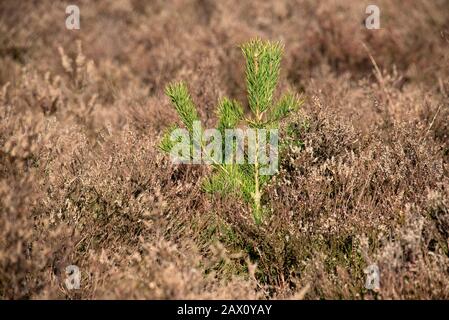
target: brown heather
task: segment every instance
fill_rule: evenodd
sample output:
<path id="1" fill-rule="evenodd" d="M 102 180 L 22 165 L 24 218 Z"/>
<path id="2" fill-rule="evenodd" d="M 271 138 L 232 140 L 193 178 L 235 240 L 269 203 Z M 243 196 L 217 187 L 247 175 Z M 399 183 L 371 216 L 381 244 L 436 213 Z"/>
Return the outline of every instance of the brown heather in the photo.
<path id="1" fill-rule="evenodd" d="M 0 299 L 93 299 L 104 298 L 145 299 L 264 299 L 268 298 L 307 299 L 449 299 L 449 6 L 448 0 L 420 1 L 377 1 L 381 11 L 381 30 L 366 30 L 363 23 L 367 3 L 356 1 L 322 1 L 302 0 L 257 2 L 197 0 L 149 1 L 132 0 L 78 1 L 81 11 L 81 31 L 65 30 L 65 2 L 56 1 L 24 1 L 2 0 L 0 10 Z M 217 99 L 225 95 L 245 100 L 243 59 L 237 46 L 255 36 L 285 42 L 280 90 L 290 88 L 303 93 L 307 100 L 302 110 L 282 125 L 282 150 L 279 174 L 272 179 L 262 200 L 272 213 L 261 225 L 254 225 L 248 206 L 239 200 L 204 194 L 200 184 L 210 169 L 202 166 L 176 166 L 156 148 L 163 131 L 176 117 L 162 91 L 170 80 L 186 80 L 204 121 L 214 124 Z M 365 289 L 364 268 L 377 262 L 381 279 L 379 293 Z M 64 285 L 66 265 L 78 265 L 82 273 L 81 289 L 69 291 Z"/>

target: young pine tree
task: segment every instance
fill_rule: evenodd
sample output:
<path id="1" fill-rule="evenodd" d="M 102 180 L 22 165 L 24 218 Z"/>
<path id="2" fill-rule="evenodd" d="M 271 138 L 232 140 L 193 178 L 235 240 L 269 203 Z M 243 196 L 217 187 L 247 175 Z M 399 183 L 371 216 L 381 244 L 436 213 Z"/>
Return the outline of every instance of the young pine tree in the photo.
<path id="1" fill-rule="evenodd" d="M 241 48 L 246 61 L 246 80 L 248 99 L 251 116 L 245 116 L 240 103 L 223 97 L 218 103 L 217 110 L 218 119 L 217 128 L 224 138 L 226 129 L 234 129 L 240 126 L 244 126 L 255 129 L 273 129 L 278 127 L 279 122 L 291 112 L 297 109 L 303 102 L 297 95 L 287 92 L 275 103 L 272 99 L 278 82 L 283 46 L 278 42 L 263 41 L 259 39 L 254 39 L 245 44 Z M 254 161 L 248 162 L 248 154 L 245 154 L 245 162 L 237 164 L 215 160 L 210 151 L 206 152 L 204 139 L 201 137 L 190 144 L 190 150 L 199 149 L 204 157 L 213 167 L 213 175 L 204 182 L 203 186 L 205 191 L 212 193 L 218 192 L 222 194 L 237 193 L 248 203 L 252 206 L 253 217 L 256 223 L 261 223 L 264 212 L 261 200 L 263 188 L 271 176 L 261 174 L 262 165 L 260 159 L 261 151 L 265 150 L 260 144 L 260 136 L 255 134 Z M 180 81 L 167 85 L 166 94 L 171 100 L 183 124 L 191 136 L 194 134 L 194 123 L 199 120 L 196 108 L 188 92 L 187 86 Z M 171 140 L 170 133 L 178 127 L 172 126 L 164 136 L 160 144 L 162 150 L 169 153 L 176 142 Z M 222 148 L 223 155 L 227 152 L 223 143 Z M 237 148 L 237 144 L 233 144 L 233 149 Z"/>

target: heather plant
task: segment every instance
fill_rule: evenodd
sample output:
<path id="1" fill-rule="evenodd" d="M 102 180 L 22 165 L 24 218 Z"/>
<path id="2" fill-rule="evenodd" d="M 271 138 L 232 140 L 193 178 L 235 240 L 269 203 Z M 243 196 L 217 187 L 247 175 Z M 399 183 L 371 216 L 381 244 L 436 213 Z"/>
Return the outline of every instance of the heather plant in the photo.
<path id="1" fill-rule="evenodd" d="M 449 299 L 449 104 L 449 20 L 447 0 L 420 2 L 403 11 L 398 3 L 382 0 L 376 4 L 381 10 L 381 30 L 368 30 L 364 25 L 366 3 L 300 0 L 252 2 L 236 1 L 82 1 L 83 33 L 65 29 L 65 2 L 0 0 L 0 219 L 0 298 L 5 299 L 147 299 L 266 299 Z M 231 126 L 224 121 L 222 130 L 256 129 L 255 125 L 246 121 L 257 118 L 246 98 L 240 53 L 234 46 L 255 35 L 283 39 L 282 71 L 280 84 L 306 92 L 309 102 L 279 124 L 279 172 L 272 176 L 260 175 L 261 213 L 273 212 L 257 225 L 248 211 L 254 204 L 254 163 L 227 165 L 223 167 L 250 171 L 248 192 L 217 165 L 173 165 L 167 156 L 158 152 L 156 139 L 168 125 L 179 118 L 167 99 L 161 99 L 165 84 L 172 79 L 188 79 L 188 95 L 197 114 L 193 122 L 212 129 L 233 100 L 218 98 L 226 95 L 240 101 L 238 121 Z M 82 275 L 80 290 L 71 290 L 65 285 L 67 265 L 77 265 Z M 379 266 L 380 290 L 367 289 L 365 269 L 372 265 Z M 213 180 L 216 192 L 213 198 L 205 192 Z M 278 128 L 276 123 L 265 126 L 266 131 Z M 275 97 L 269 108 L 277 106 Z M 273 113 L 265 111 L 264 120 Z"/>
<path id="2" fill-rule="evenodd" d="M 251 115 L 246 117 L 240 102 L 225 97 L 220 100 L 217 107 L 217 114 L 218 118 L 217 129 L 221 137 L 226 136 L 225 142 L 219 141 L 219 150 L 209 150 L 206 138 L 194 128 L 199 121 L 198 113 L 185 83 L 181 82 L 175 82 L 168 85 L 166 91 L 189 136 L 189 151 L 188 160 L 192 160 L 196 152 L 200 152 L 214 170 L 213 175 L 206 180 L 203 185 L 205 191 L 212 193 L 218 192 L 222 194 L 237 193 L 241 195 L 245 201 L 251 205 L 254 219 L 256 223 L 260 223 L 265 212 L 261 199 L 264 187 L 269 180 L 271 174 L 266 174 L 265 147 L 265 132 L 269 129 L 270 148 L 269 153 L 278 152 L 272 148 L 277 148 L 277 129 L 279 122 L 300 106 L 303 102 L 299 96 L 290 92 L 283 94 L 279 100 L 274 103 L 274 94 L 279 78 L 281 57 L 283 52 L 283 45 L 279 42 L 262 41 L 256 38 L 243 45 L 241 49 L 246 60 L 246 82 L 248 103 Z M 248 134 L 248 151 L 244 153 L 244 161 L 239 163 L 237 154 L 235 161 L 229 161 L 229 155 L 234 151 L 241 151 L 241 141 L 229 140 L 231 130 L 236 129 L 242 124 L 251 129 Z M 162 150 L 173 155 L 173 150 L 182 137 L 174 137 L 173 133 L 178 127 L 173 125 L 162 139 L 160 146 Z M 217 154 L 225 154 L 226 161 L 221 161 Z M 269 167 L 274 164 L 270 160 Z M 218 138 L 215 134 L 214 141 Z"/>

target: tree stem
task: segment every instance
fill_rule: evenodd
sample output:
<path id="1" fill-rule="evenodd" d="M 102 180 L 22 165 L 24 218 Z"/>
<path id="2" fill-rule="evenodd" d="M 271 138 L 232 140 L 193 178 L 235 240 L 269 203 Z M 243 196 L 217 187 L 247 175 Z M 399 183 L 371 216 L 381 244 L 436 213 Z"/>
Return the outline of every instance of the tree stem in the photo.
<path id="1" fill-rule="evenodd" d="M 255 139 L 256 137 L 255 154 L 254 175 L 255 183 L 254 200 L 255 210 L 254 215 L 255 221 L 257 224 L 261 222 L 261 206 L 260 202 L 261 196 L 260 190 L 259 175 L 259 140 L 258 125 L 256 128 L 256 134 Z M 261 116 L 257 107 L 256 112 L 256 123 L 259 124 L 261 120 Z"/>

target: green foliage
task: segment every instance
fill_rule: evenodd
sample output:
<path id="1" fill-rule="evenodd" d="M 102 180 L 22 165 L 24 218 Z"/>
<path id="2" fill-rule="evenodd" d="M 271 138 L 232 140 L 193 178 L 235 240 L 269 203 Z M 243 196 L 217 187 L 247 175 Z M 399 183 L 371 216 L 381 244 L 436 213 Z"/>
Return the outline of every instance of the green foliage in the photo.
<path id="1" fill-rule="evenodd" d="M 193 122 L 199 120 L 196 108 L 191 98 L 186 85 L 182 82 L 174 82 L 176 83 L 169 84 L 166 89 L 166 94 L 171 100 L 175 107 L 175 108 L 183 123 L 191 133 L 193 129 Z"/>
<path id="2" fill-rule="evenodd" d="M 225 98 L 220 99 L 217 108 L 218 121 L 217 126 L 223 137 L 222 151 L 224 155 L 224 133 L 226 129 L 234 129 L 242 123 L 250 127 L 265 129 L 276 128 L 279 122 L 292 112 L 296 111 L 303 102 L 295 93 L 285 93 L 278 102 L 273 103 L 273 97 L 278 82 L 283 45 L 278 42 L 263 41 L 259 39 L 253 39 L 241 47 L 246 60 L 246 80 L 249 106 L 252 113 L 252 117 L 245 117 L 243 110 L 239 102 Z M 262 189 L 271 177 L 259 173 L 261 166 L 258 156 L 259 147 L 259 138 L 256 138 L 255 163 L 231 164 L 212 162 L 214 172 L 203 184 L 203 188 L 206 192 L 227 195 L 235 193 L 251 206 L 256 224 L 261 222 L 265 211 L 262 202 Z M 198 120 L 198 114 L 185 84 L 177 82 L 169 85 L 166 91 L 183 123 L 192 135 L 194 121 Z M 173 145 L 168 131 L 161 140 L 160 147 L 164 152 L 170 152 Z M 199 147 L 204 149 L 204 141 L 201 141 Z M 245 154 L 245 161 L 249 156 Z M 208 156 L 204 151 L 203 156 Z"/>
<path id="3" fill-rule="evenodd" d="M 270 113 L 270 117 L 269 118 L 271 122 L 277 122 L 283 119 L 288 116 L 288 114 L 292 112 L 297 110 L 299 106 L 303 103 L 303 100 L 301 99 L 296 95 L 291 93 L 288 93 L 284 95 L 283 96 Z"/>
<path id="4" fill-rule="evenodd" d="M 258 39 L 255 39 L 242 46 L 242 50 L 246 60 L 246 78 L 249 105 L 254 114 L 259 114 L 267 110 L 271 105 L 275 89 L 277 84 L 280 71 L 280 63 L 283 50 L 283 46 L 278 42 L 272 43 L 267 41 L 265 42 Z"/>
<path id="5" fill-rule="evenodd" d="M 203 185 L 203 189 L 207 192 L 211 193 L 215 193 L 228 194 L 233 192 L 238 189 L 242 185 L 237 181 L 243 181 L 243 177 L 237 165 L 223 165 L 225 170 L 218 170 L 212 175 L 207 179 Z"/>
<path id="6" fill-rule="evenodd" d="M 169 153 L 173 147 L 175 142 L 172 141 L 170 137 L 173 130 L 176 130 L 178 127 L 176 125 L 172 125 L 166 130 L 159 144 L 159 148 L 163 151 L 167 153 Z"/>
<path id="7" fill-rule="evenodd" d="M 225 129 L 230 129 L 235 128 L 238 123 L 243 117 L 243 110 L 241 106 L 238 102 L 234 100 L 232 101 L 227 98 L 223 98 L 218 105 L 218 115 L 219 119 L 218 124 L 218 129 L 223 133 Z"/>

